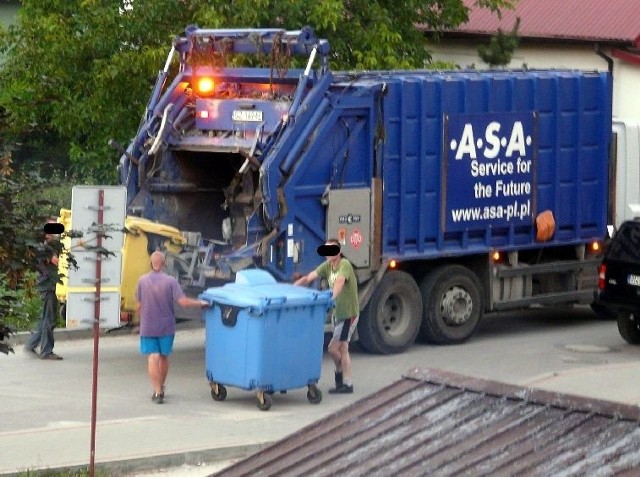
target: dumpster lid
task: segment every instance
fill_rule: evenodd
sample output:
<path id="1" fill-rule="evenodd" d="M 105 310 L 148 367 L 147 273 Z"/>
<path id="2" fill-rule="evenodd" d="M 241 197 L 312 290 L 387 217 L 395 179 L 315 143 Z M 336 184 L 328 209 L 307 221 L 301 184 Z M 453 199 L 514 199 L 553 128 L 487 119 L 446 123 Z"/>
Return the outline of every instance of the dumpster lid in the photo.
<path id="1" fill-rule="evenodd" d="M 274 277 L 268 272 L 264 270 L 256 269 L 245 269 L 247 270 L 242 270 L 236 273 L 236 277 L 235 282 L 236 284 L 254 286 L 254 285 L 273 284 L 277 283 Z"/>
<path id="2" fill-rule="evenodd" d="M 236 274 L 236 282 L 217 287 L 210 288 L 200 294 L 199 298 L 212 303 L 247 308 L 251 308 L 253 312 L 262 313 L 269 309 L 281 308 L 297 306 L 312 306 L 323 305 L 329 308 L 332 294 L 330 290 L 323 291 L 284 283 L 278 283 L 268 272 L 261 270 L 245 270 Z"/>

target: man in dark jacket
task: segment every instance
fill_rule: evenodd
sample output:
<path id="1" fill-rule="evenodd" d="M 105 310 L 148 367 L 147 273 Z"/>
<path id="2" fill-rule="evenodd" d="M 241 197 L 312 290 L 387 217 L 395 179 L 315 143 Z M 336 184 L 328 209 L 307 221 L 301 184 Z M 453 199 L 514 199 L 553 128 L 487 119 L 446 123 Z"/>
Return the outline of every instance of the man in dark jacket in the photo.
<path id="1" fill-rule="evenodd" d="M 25 350 L 32 353 L 36 353 L 36 346 L 40 348 L 40 358 L 46 360 L 62 360 L 63 358 L 53 352 L 54 342 L 54 330 L 58 314 L 58 303 L 55 291 L 60 276 L 58 270 L 58 260 L 62 245 L 59 240 L 59 235 L 48 233 L 45 226 L 45 240 L 37 250 L 38 268 L 38 277 L 36 286 L 42 299 L 42 312 L 40 320 L 35 330 L 25 345 Z M 56 223 L 55 219 L 51 218 L 47 223 Z"/>

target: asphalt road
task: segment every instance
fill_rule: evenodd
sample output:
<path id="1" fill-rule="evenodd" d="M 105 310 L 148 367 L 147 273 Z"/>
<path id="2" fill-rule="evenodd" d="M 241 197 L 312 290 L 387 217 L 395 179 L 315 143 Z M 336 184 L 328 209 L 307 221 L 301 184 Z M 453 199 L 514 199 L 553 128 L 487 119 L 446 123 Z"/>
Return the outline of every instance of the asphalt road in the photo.
<path id="1" fill-rule="evenodd" d="M 333 383 L 332 365 L 327 355 L 323 358 L 320 388 L 325 393 L 322 402 L 314 406 L 307 401 L 305 388 L 274 395 L 271 411 L 259 411 L 253 393 L 229 387 L 227 400 L 220 402 L 212 401 L 205 373 L 204 325 L 198 321 L 182 324 L 178 332 L 167 385 L 166 403 L 160 406 L 151 402 L 145 360 L 138 352 L 138 337 L 125 330 L 100 336 L 97 406 L 96 465 L 122 475 L 141 475 L 146 470 L 164 468 L 162 475 L 207 475 L 213 467 L 196 468 L 198 463 L 238 459 L 400 379 L 404 372 L 414 367 L 437 368 L 509 383 L 634 404 L 640 403 L 640 348 L 626 344 L 618 334 L 615 322 L 598 320 L 588 308 L 559 311 L 530 311 L 486 317 L 475 336 L 466 344 L 455 346 L 417 344 L 403 354 L 391 356 L 370 355 L 354 349 L 353 358 L 355 394 L 341 396 L 329 395 L 326 391 Z M 89 462 L 93 339 L 60 339 L 54 350 L 65 358 L 59 362 L 38 360 L 23 352 L 21 346 L 16 346 L 16 354 L 0 358 L 0 403 L 0 475 L 32 469 L 86 466 Z M 170 474 L 165 469 L 176 469 L 186 464 L 186 473 Z"/>

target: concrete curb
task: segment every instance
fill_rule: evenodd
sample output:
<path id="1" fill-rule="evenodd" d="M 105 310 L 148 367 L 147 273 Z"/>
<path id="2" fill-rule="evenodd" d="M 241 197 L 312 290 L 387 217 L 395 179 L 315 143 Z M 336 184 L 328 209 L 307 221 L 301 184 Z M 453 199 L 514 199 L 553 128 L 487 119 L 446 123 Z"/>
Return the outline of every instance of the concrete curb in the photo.
<path id="1" fill-rule="evenodd" d="M 92 330 L 76 330 L 56 329 L 54 332 L 54 342 L 57 341 L 92 338 L 93 335 Z M 23 346 L 27 341 L 32 332 L 30 331 L 22 331 L 14 334 L 10 337 L 9 342 L 14 348 L 16 352 L 15 346 Z M 101 338 L 105 333 L 101 333 Z"/>
<path id="2" fill-rule="evenodd" d="M 61 341 L 84 339 L 89 339 L 93 338 L 93 329 L 72 330 L 63 328 L 59 329 L 54 329 L 54 342 Z M 17 353 L 16 347 L 24 346 L 29 337 L 33 332 L 31 331 L 21 331 L 13 334 L 7 341 L 14 349 Z M 121 328 L 108 330 L 100 329 L 100 337 L 119 336 L 135 333 L 130 325 L 126 325 Z M 187 329 L 204 327 L 204 321 L 196 319 L 186 319 L 182 320 L 178 320 L 176 325 L 177 331 Z"/>
<path id="3" fill-rule="evenodd" d="M 104 472 L 113 477 L 127 476 L 133 473 L 155 471 L 162 472 L 162 469 L 172 468 L 187 465 L 195 466 L 199 465 L 229 462 L 245 458 L 271 444 L 265 443 L 263 444 L 252 444 L 229 447 L 197 450 L 173 454 L 154 455 L 131 459 L 95 463 L 95 471 Z M 58 468 L 38 468 L 26 469 L 19 472 L 3 473 L 0 476 L 5 477 L 23 477 L 27 471 L 39 473 L 44 471 L 48 473 L 57 472 L 72 472 L 86 470 L 89 464 Z"/>

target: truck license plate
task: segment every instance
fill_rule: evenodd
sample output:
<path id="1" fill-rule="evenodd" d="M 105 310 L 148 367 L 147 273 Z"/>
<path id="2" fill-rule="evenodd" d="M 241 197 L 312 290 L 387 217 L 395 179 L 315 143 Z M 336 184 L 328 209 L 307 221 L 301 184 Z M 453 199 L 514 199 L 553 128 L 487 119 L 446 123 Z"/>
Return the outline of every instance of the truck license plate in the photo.
<path id="1" fill-rule="evenodd" d="M 628 281 L 627 279 L 628 284 L 635 286 L 640 286 L 640 276 L 632 274 L 629 274 L 628 277 Z"/>
<path id="2" fill-rule="evenodd" d="M 232 115 L 232 120 L 234 121 L 257 122 L 261 122 L 263 119 L 263 115 L 261 110 L 233 110 Z"/>

